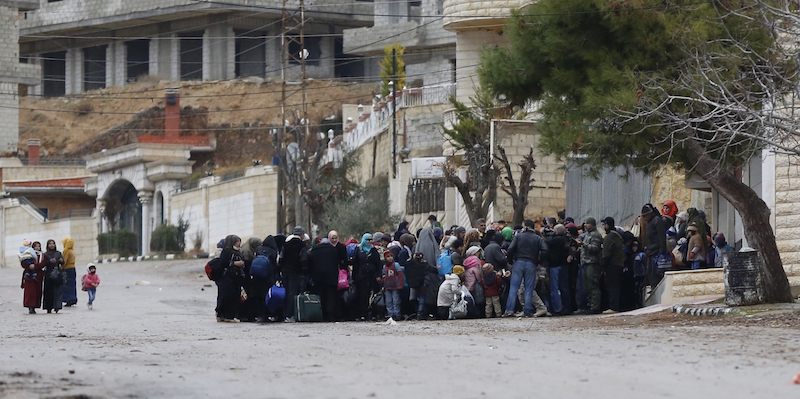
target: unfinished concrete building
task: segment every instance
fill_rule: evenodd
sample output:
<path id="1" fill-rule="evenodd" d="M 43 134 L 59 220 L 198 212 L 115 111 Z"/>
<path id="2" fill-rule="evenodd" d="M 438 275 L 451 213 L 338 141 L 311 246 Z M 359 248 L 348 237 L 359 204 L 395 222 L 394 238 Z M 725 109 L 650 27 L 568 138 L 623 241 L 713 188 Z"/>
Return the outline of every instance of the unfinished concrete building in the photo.
<path id="1" fill-rule="evenodd" d="M 374 16 L 374 26 L 344 30 L 344 52 L 350 55 L 378 58 L 384 55 L 384 47 L 395 42 L 399 43 L 406 49 L 403 58 L 406 65 L 407 85 L 411 87 L 430 86 L 455 82 L 456 66 L 456 33 L 445 30 L 443 26 L 443 0 L 423 0 L 419 1 L 397 0 L 384 1 L 376 0 L 372 5 Z M 381 73 L 376 63 L 370 63 L 365 71 L 365 76 L 376 77 Z"/>
<path id="2" fill-rule="evenodd" d="M 39 65 L 43 71 L 42 84 L 30 90 L 31 95 L 59 96 L 112 86 L 120 86 L 148 75 L 167 80 L 223 80 L 241 77 L 280 78 L 282 68 L 282 2 L 262 0 L 144 0 L 130 1 L 108 0 L 41 0 L 39 8 L 23 13 L 20 18 L 20 55 L 31 64 Z M 322 0 L 306 6 L 305 45 L 307 51 L 306 72 L 308 78 L 363 77 L 364 60 L 344 57 L 342 35 L 344 29 L 372 25 L 372 4 L 349 0 Z M 295 63 L 289 67 L 288 79 L 299 77 L 299 66 Z M 288 52 L 298 53 L 302 50 L 295 45 Z M 298 2 L 292 1 L 290 7 L 297 8 Z"/>
<path id="3" fill-rule="evenodd" d="M 20 12 L 29 12 L 39 6 L 39 0 L 22 1 L 18 0 L 0 0 L 0 53 L 0 154 L 16 151 L 18 141 L 19 117 L 19 90 L 27 90 L 26 86 L 39 84 L 41 70 L 34 65 L 20 64 L 19 59 L 20 51 L 18 42 L 19 32 L 19 18 Z"/>

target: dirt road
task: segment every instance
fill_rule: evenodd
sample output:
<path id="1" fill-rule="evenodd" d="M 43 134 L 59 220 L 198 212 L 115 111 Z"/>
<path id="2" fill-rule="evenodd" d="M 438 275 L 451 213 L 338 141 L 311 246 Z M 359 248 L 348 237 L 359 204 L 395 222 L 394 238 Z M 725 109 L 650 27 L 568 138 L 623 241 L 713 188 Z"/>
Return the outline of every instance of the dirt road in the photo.
<path id="1" fill-rule="evenodd" d="M 21 269 L 8 267 L 0 270 L 0 398 L 80 397 L 139 398 L 259 397 L 292 398 L 481 398 L 521 397 L 606 398 L 676 397 L 693 398 L 800 398 L 800 385 L 790 384 L 794 375 L 800 372 L 800 334 L 794 324 L 754 325 L 740 323 L 710 324 L 689 316 L 599 318 L 595 316 L 536 319 L 501 319 L 442 322 L 401 322 L 394 326 L 372 323 L 304 324 L 231 324 L 215 322 L 213 308 L 216 293 L 202 273 L 202 260 L 103 264 L 97 268 L 102 281 L 93 311 L 86 310 L 86 293 L 79 292 L 80 304 L 56 314 L 26 315 L 19 286 Z M 150 285 L 137 285 L 136 281 L 149 281 Z"/>

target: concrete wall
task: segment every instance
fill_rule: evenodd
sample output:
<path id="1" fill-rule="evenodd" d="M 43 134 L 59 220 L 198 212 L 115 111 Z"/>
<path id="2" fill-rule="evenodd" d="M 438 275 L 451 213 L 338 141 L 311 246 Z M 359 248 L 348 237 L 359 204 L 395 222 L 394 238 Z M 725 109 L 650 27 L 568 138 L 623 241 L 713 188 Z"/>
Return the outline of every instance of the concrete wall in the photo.
<path id="1" fill-rule="evenodd" d="M 419 106 L 409 107 L 402 110 L 402 114 L 398 114 L 399 122 L 398 132 L 402 132 L 405 125 L 406 139 L 406 145 L 411 151 L 409 158 L 436 156 L 441 156 L 442 152 L 442 143 L 444 139 L 441 126 L 442 122 L 442 113 L 446 109 L 451 107 L 445 104 L 436 104 L 438 105 Z M 398 136 L 398 151 L 403 145 L 403 138 Z"/>
<path id="2" fill-rule="evenodd" d="M 353 178 L 358 184 L 363 185 L 371 178 L 382 175 L 392 177 L 392 142 L 391 127 L 377 134 L 373 139 L 369 140 L 363 145 L 353 152 L 359 157 L 359 162 L 355 169 Z M 400 127 L 398 127 L 398 132 L 401 132 Z M 373 164 L 375 173 L 373 175 Z"/>
<path id="3" fill-rule="evenodd" d="M 216 243 L 230 234 L 236 234 L 244 240 L 252 236 L 264 237 L 276 234 L 277 198 L 277 174 L 270 166 L 249 168 L 246 177 L 204 186 L 197 189 L 172 194 L 169 206 L 169 221 L 176 225 L 180 216 L 189 221 L 189 229 L 186 235 L 186 250 L 194 248 L 193 241 L 198 232 L 203 236 L 202 250 L 213 253 Z"/>
<path id="4" fill-rule="evenodd" d="M 449 52 L 421 57 L 412 54 L 403 57 L 406 64 L 406 73 L 407 77 L 406 84 L 410 86 L 412 82 L 422 80 L 422 85 L 429 86 L 453 82 L 453 71 L 451 60 L 456 59 L 455 51 Z"/>
<path id="5" fill-rule="evenodd" d="M 2 200 L 2 232 L 2 259 L 6 267 L 13 266 L 19 267 L 18 249 L 24 238 L 41 242 L 43 247 L 48 239 L 55 239 L 59 251 L 63 250 L 61 242 L 64 237 L 71 237 L 75 241 L 76 267 L 81 271 L 83 265 L 96 259 L 97 255 L 97 217 L 77 218 L 54 221 L 43 222 L 42 217 L 26 207 L 12 204 L 11 200 Z"/>
<path id="6" fill-rule="evenodd" d="M 521 122 L 495 121 L 496 141 L 505 148 L 508 157 L 515 177 L 518 181 L 521 172 L 518 164 L 532 147 L 536 168 L 532 175 L 534 179 L 533 187 L 528 196 L 529 202 L 525 212 L 525 217 L 532 219 L 540 217 L 555 217 L 557 211 L 564 209 L 566 205 L 565 173 L 563 169 L 563 163 L 559 162 L 552 156 L 543 156 L 540 152 L 538 144 L 540 136 L 536 130 L 534 122 Z M 504 219 L 508 221 L 513 220 L 513 201 L 509 195 L 498 189 L 498 197 L 495 203 L 494 220 Z"/>
<path id="7" fill-rule="evenodd" d="M 800 206 L 800 186 L 797 181 L 800 177 L 800 164 L 795 157 L 783 155 L 775 155 L 775 229 L 776 241 L 786 273 L 789 278 L 790 284 L 795 286 L 800 285 L 800 226 Z"/>
<path id="8" fill-rule="evenodd" d="M 477 69 L 480 63 L 480 52 L 484 47 L 507 46 L 507 38 L 498 32 L 485 30 L 474 30 L 476 31 L 457 32 L 456 56 L 457 78 L 457 99 L 467 104 L 471 104 L 469 97 L 474 96 L 475 88 L 479 86 L 479 80 L 477 74 Z"/>
<path id="9" fill-rule="evenodd" d="M 17 86 L 16 84 L 0 82 L 0 153 L 16 151 L 19 138 L 19 112 L 18 108 L 19 102 Z M 1 55 L 3 50 L 0 50 Z"/>

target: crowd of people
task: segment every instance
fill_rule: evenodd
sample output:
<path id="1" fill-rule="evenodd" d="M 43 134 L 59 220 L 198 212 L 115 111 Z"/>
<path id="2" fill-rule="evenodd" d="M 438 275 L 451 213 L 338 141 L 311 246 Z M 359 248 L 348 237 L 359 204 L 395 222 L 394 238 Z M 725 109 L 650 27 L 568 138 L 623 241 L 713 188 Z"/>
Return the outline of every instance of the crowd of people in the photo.
<path id="1" fill-rule="evenodd" d="M 30 314 L 36 314 L 36 309 L 40 307 L 50 313 L 58 313 L 64 306 L 69 307 L 78 304 L 77 291 L 77 273 L 75 267 L 74 241 L 70 238 L 63 238 L 62 243 L 63 253 L 57 249 L 56 241 L 52 239 L 47 240 L 44 251 L 40 242 L 24 239 L 18 254 L 20 264 L 23 269 L 21 284 L 23 291 L 23 306 L 27 308 Z M 81 278 L 81 288 L 89 294 L 87 306 L 90 310 L 100 281 L 96 273 L 96 266 L 91 263 L 87 266 L 87 273 Z"/>
<path id="2" fill-rule="evenodd" d="M 296 321 L 298 296 L 307 292 L 318 296 L 323 321 L 408 320 L 501 317 L 507 316 L 530 317 L 607 313 L 631 310 L 642 306 L 645 293 L 658 285 L 667 270 L 721 267 L 726 263 L 730 247 L 721 233 L 712 236 L 703 212 L 692 207 L 681 213 L 671 199 L 660 210 L 647 203 L 629 231 L 616 225 L 612 217 L 604 217 L 598 226 L 596 218 L 588 217 L 579 224 L 560 211 L 557 216 L 538 221 L 526 220 L 522 225 L 510 226 L 501 220 L 488 226 L 484 219 L 478 220 L 476 228 L 453 226 L 445 231 L 432 214 L 424 227 L 411 234 L 408 222 L 402 222 L 394 233 L 378 231 L 342 242 L 336 230 L 312 240 L 303 227 L 297 225 L 288 236 L 251 237 L 244 242 L 232 234 L 218 243 L 218 250 L 205 270 L 218 286 L 216 314 L 219 322 Z"/>

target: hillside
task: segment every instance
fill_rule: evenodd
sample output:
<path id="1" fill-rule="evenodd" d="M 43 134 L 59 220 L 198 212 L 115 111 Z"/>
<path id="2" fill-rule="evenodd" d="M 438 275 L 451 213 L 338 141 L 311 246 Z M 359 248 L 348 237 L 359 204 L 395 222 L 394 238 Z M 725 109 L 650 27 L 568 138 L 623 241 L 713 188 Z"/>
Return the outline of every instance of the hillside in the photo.
<path id="1" fill-rule="evenodd" d="M 59 98 L 26 97 L 20 98 L 20 138 L 18 147 L 22 155 L 27 151 L 27 139 L 40 138 L 42 157 L 77 157 L 106 148 L 119 146 L 135 142 L 137 136 L 143 134 L 157 134 L 163 126 L 164 87 L 175 87 L 169 81 L 156 83 L 139 83 L 123 87 L 115 87 Z M 181 82 L 182 127 L 189 130 L 188 134 L 213 134 L 217 137 L 218 149 L 214 157 L 219 166 L 235 166 L 249 162 L 257 156 L 272 152 L 267 126 L 281 124 L 281 83 L 235 80 L 220 82 Z M 309 120 L 314 124 L 331 115 L 340 115 L 343 103 L 371 103 L 371 97 L 380 90 L 376 83 L 356 83 L 321 81 L 310 81 L 307 100 Z M 289 86 L 289 104 L 296 109 L 301 99 L 298 86 Z"/>

